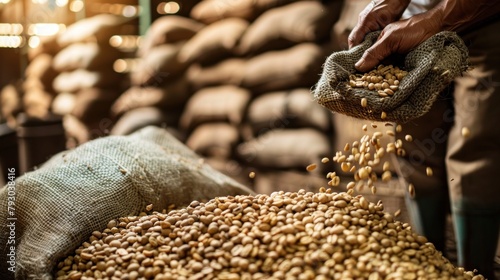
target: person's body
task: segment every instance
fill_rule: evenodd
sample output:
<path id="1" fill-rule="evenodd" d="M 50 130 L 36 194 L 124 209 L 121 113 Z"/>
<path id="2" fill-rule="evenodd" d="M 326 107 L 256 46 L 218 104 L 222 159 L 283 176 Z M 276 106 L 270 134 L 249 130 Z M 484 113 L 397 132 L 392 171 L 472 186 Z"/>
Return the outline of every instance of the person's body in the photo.
<path id="1" fill-rule="evenodd" d="M 476 269 L 490 279 L 494 279 L 494 259 L 499 235 L 500 211 L 500 109 L 500 1 L 482 0 L 472 0 L 413 1 L 408 9 L 411 0 L 373 0 L 360 15 L 358 23 L 349 36 L 349 46 L 353 47 L 361 42 L 366 34 L 372 31 L 383 30 L 377 41 L 355 65 L 360 72 L 368 72 L 393 53 L 407 53 L 431 36 L 443 30 L 456 31 L 469 48 L 469 61 L 473 69 L 456 79 L 453 86 L 443 92 L 429 113 L 420 118 L 403 125 L 403 130 L 398 136 L 403 139 L 405 134 L 411 134 L 415 140 L 405 143 L 406 157 L 400 159 L 400 175 L 407 184 L 412 183 L 415 187 L 415 198 L 407 197 L 407 205 L 412 221 L 418 232 L 427 236 L 441 251 L 445 247 L 445 217 L 451 208 L 457 242 L 458 264 L 469 270 Z M 433 176 L 426 176 L 426 167 L 433 168 Z M 464 127 L 470 131 L 470 135 L 464 137 L 461 132 Z"/>

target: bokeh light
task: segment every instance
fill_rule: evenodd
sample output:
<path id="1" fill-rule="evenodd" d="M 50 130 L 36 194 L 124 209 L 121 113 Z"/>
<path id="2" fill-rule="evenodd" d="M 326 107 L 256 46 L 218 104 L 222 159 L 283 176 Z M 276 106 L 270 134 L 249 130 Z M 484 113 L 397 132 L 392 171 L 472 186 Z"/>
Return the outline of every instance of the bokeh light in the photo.
<path id="1" fill-rule="evenodd" d="M 160 3 L 157 7 L 157 12 L 160 14 L 175 14 L 179 12 L 180 8 L 180 4 L 174 1 L 169 1 L 171 2 L 164 2 Z"/>
<path id="2" fill-rule="evenodd" d="M 75 13 L 78 12 L 82 11 L 84 7 L 84 2 L 81 0 L 73 0 L 70 5 L 70 11 L 75 12 Z"/>

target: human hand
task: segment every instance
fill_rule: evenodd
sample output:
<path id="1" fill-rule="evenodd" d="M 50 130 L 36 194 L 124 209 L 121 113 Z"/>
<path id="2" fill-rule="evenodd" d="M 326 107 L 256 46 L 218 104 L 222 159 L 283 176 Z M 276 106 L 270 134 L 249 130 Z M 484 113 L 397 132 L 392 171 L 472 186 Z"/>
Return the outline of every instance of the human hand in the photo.
<path id="1" fill-rule="evenodd" d="M 387 25 L 399 19 L 410 2 L 410 0 L 372 0 L 359 15 L 357 24 L 356 25 L 351 32 L 348 39 L 349 49 L 361 43 L 367 33 L 384 29 Z"/>
<path id="2" fill-rule="evenodd" d="M 366 50 L 360 60 L 355 64 L 355 68 L 361 72 L 368 72 L 380 63 L 384 59 L 394 53 L 405 54 L 433 35 L 441 31 L 441 17 L 432 11 L 419 14 L 407 19 L 388 24 L 382 31 L 377 40 L 370 48 Z"/>

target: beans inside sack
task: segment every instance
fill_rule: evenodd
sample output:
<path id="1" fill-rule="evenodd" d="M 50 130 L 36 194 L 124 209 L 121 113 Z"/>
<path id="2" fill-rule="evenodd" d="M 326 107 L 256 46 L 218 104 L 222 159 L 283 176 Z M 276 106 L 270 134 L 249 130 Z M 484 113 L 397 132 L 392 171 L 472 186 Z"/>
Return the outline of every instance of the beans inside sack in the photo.
<path id="1" fill-rule="evenodd" d="M 361 74 L 351 74 L 349 77 L 349 85 L 353 88 L 362 88 L 377 91 L 380 97 L 387 97 L 391 96 L 398 90 L 400 81 L 409 73 L 403 70 L 396 66 L 390 65 L 385 66 L 381 64 L 375 69 L 367 73 Z"/>

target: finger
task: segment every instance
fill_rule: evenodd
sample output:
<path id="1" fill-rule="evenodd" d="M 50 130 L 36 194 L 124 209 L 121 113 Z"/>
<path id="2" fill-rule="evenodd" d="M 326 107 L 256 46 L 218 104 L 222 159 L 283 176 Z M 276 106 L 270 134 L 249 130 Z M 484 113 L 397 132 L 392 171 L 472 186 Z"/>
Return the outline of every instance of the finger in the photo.
<path id="1" fill-rule="evenodd" d="M 355 64 L 355 68 L 359 71 L 364 73 L 369 71 L 378 65 L 381 61 L 389 56 L 393 52 L 390 46 L 391 45 L 388 41 L 387 37 L 383 37 L 378 40 L 368 49 L 364 53 L 360 60 Z"/>
<path id="2" fill-rule="evenodd" d="M 369 26 L 370 20 L 368 19 L 371 11 L 373 9 L 374 3 L 372 0 L 361 12 L 358 16 L 358 22 L 350 33 L 348 37 L 348 44 L 349 48 L 351 48 L 359 44 L 363 39 L 365 35 L 371 31 L 372 31 Z"/>
<path id="3" fill-rule="evenodd" d="M 367 34 L 372 31 L 367 25 L 363 24 L 357 24 L 353 29 L 350 34 L 348 38 L 348 44 L 349 48 L 351 48 L 361 43 L 365 36 Z"/>

